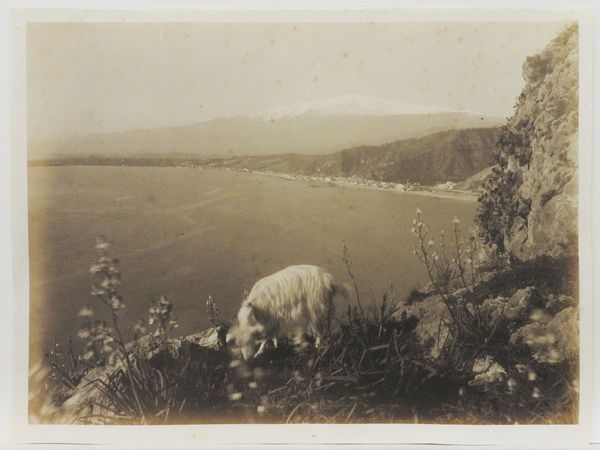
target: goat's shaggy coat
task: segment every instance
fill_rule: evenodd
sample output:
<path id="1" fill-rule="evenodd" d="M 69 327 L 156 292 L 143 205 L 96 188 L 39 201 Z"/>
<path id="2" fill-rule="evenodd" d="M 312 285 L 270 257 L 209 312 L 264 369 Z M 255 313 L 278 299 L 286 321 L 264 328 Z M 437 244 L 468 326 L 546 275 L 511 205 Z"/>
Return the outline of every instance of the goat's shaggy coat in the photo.
<path id="1" fill-rule="evenodd" d="M 333 299 L 338 294 L 348 299 L 348 288 L 343 284 L 335 283 L 331 274 L 321 267 L 310 265 L 299 265 L 288 267 L 256 282 L 238 312 L 238 323 L 230 333 L 230 340 L 235 339 L 240 347 L 245 358 L 251 357 L 254 353 L 256 337 L 260 336 L 263 340 L 258 353 L 262 352 L 266 342 L 277 337 L 282 327 L 292 327 L 316 337 L 316 346 L 330 329 L 330 322 L 334 312 Z"/>

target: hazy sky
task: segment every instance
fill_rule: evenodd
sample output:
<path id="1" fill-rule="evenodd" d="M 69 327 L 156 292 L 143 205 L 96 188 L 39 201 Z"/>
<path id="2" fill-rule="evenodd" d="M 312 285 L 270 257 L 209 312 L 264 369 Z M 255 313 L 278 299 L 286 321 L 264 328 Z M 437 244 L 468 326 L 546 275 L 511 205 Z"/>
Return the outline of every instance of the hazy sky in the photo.
<path id="1" fill-rule="evenodd" d="M 223 116 L 247 114 L 271 107 L 356 93 L 409 103 L 434 105 L 508 117 L 524 83 L 520 71 L 525 57 L 539 52 L 566 24 L 556 22 L 540 23 L 457 23 L 415 24 L 406 23 L 306 24 L 28 24 L 28 90 L 29 136 L 33 140 L 74 135 L 189 124 Z"/>

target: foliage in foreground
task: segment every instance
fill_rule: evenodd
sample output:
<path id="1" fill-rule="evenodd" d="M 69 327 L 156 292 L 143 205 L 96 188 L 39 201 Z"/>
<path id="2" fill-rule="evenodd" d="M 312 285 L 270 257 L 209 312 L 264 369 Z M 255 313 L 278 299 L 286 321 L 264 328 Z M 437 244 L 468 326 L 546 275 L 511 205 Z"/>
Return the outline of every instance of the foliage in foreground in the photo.
<path id="1" fill-rule="evenodd" d="M 217 303 L 209 296 L 206 312 L 215 330 L 199 339 L 169 337 L 176 324 L 171 303 L 164 296 L 150 306 L 149 319 L 134 326 L 132 341 L 126 342 L 119 328 L 119 311 L 126 306 L 118 292 L 120 277 L 119 262 L 108 255 L 109 244 L 101 238 L 97 244 L 98 257 L 90 269 L 96 279 L 92 292 L 97 304 L 109 310 L 112 323 L 93 320 L 92 306 L 85 306 L 79 313 L 86 320 L 79 335 L 85 347 L 78 357 L 70 344 L 66 349 L 56 345 L 47 357 L 52 371 L 35 373 L 34 377 L 50 400 L 41 403 L 35 394 L 30 404 L 32 420 L 86 423 L 288 423 L 311 422 L 334 423 L 359 422 L 523 423 L 576 423 L 578 353 L 567 354 L 556 342 L 560 330 L 551 329 L 551 319 L 567 310 L 573 290 L 573 275 L 559 261 L 543 260 L 512 266 L 478 241 L 475 231 L 464 237 L 456 220 L 449 240 L 442 232 L 437 246 L 418 210 L 414 223 L 415 255 L 424 265 L 432 283 L 401 302 L 391 288 L 377 304 L 363 305 L 360 291 L 355 283 L 356 304 L 350 305 L 325 343 L 316 350 L 309 337 L 298 342 L 285 339 L 254 360 L 246 362 L 223 342 L 228 327 L 219 317 Z M 423 334 L 425 318 L 416 313 L 419 306 L 428 302 L 442 306 L 432 333 Z M 344 246 L 344 259 L 350 278 L 355 281 L 348 251 Z M 512 298 L 526 299 L 514 306 Z"/>

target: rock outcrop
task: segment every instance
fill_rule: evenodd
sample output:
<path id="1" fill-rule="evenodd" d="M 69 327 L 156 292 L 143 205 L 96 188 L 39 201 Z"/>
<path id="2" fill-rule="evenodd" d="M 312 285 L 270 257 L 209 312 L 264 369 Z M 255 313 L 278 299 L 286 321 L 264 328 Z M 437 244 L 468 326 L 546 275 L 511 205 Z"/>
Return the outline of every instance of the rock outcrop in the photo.
<path id="1" fill-rule="evenodd" d="M 204 376 L 206 371 L 211 368 L 215 369 L 226 366 L 229 362 L 229 354 L 224 347 L 224 329 L 211 328 L 182 338 L 162 339 L 150 335 L 146 335 L 127 345 L 132 363 L 139 367 L 138 361 L 145 365 L 145 371 L 162 367 L 162 373 L 173 372 L 183 374 L 189 379 L 199 379 Z M 111 400 L 111 388 L 120 377 L 124 377 L 125 369 L 123 361 L 117 360 L 110 364 L 92 369 L 85 374 L 77 386 L 66 394 L 66 399 L 60 406 L 56 406 L 54 415 L 62 417 L 64 421 L 72 421 L 76 418 L 86 418 L 87 423 L 103 423 L 102 415 L 115 413 L 106 406 Z"/>
<path id="2" fill-rule="evenodd" d="M 578 28 L 575 24 L 560 34 L 540 54 L 527 58 L 522 69 L 526 84 L 517 102 L 515 113 L 508 121 L 505 132 L 500 138 L 494 173 L 487 185 L 487 192 L 481 200 L 488 208 L 487 222 L 495 222 L 494 232 L 503 234 L 503 246 L 512 255 L 521 260 L 529 260 L 545 254 L 554 257 L 570 257 L 577 254 L 577 182 L 578 132 Z"/>

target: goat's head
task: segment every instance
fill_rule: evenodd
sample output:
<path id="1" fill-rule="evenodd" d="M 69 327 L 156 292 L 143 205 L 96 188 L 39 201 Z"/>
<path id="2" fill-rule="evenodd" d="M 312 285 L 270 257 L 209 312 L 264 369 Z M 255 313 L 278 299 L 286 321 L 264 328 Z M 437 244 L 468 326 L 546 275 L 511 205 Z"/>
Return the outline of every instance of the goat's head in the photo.
<path id="1" fill-rule="evenodd" d="M 257 321 L 256 312 L 256 308 L 249 302 L 244 302 L 238 313 L 237 317 L 233 322 L 227 334 L 226 341 L 228 346 L 234 346 L 239 348 L 244 359 L 249 360 L 255 355 L 257 348 L 257 341 L 264 333 L 264 326 Z"/>

